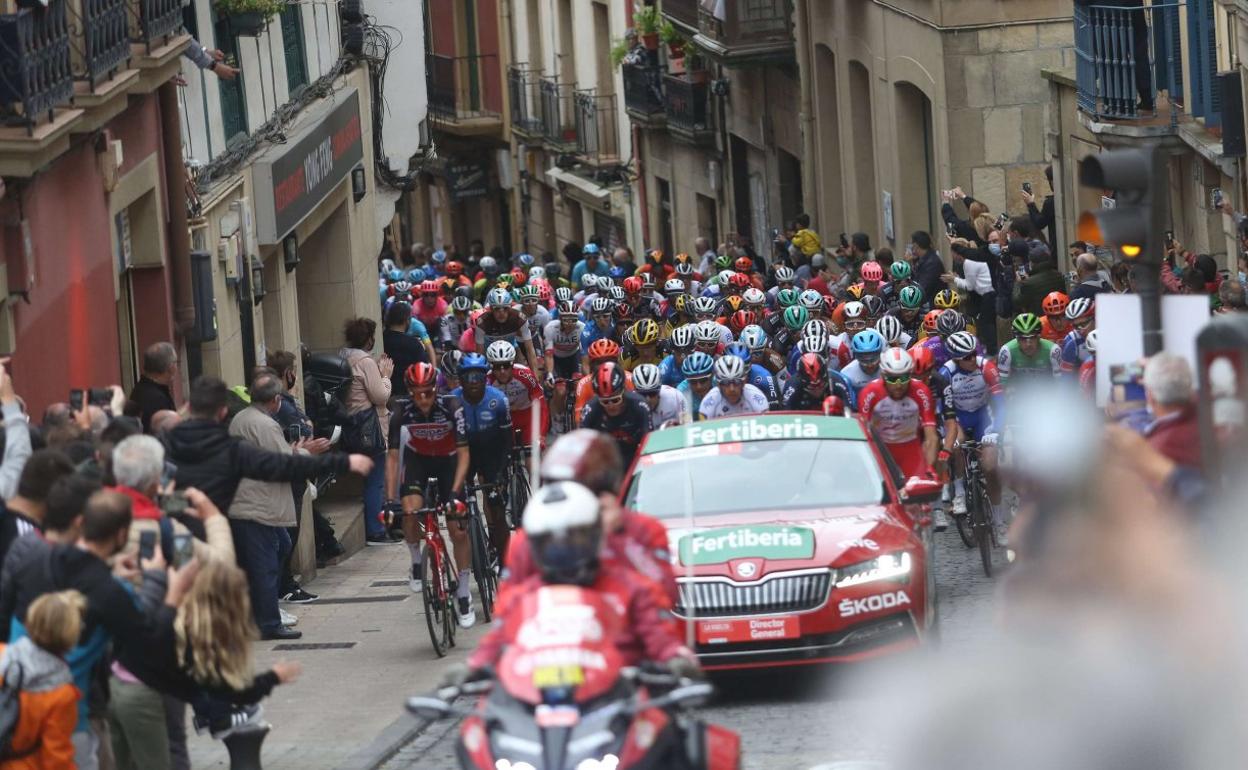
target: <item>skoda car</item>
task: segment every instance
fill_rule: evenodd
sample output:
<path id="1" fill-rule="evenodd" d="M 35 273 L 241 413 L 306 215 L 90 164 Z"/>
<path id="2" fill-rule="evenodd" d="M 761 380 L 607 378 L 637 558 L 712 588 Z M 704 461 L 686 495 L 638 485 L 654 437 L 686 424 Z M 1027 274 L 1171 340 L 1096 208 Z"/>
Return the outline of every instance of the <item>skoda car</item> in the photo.
<path id="1" fill-rule="evenodd" d="M 694 626 L 698 654 L 704 666 L 712 670 L 855 660 L 887 654 L 918 645 L 935 629 L 935 583 L 930 561 L 931 527 L 928 505 L 939 497 L 940 483 L 924 479 L 904 479 L 876 435 L 856 417 L 776 413 L 710 420 L 653 432 L 647 437 L 625 483 L 624 501 L 628 507 L 657 517 L 667 526 L 679 587 L 678 616 Z"/>

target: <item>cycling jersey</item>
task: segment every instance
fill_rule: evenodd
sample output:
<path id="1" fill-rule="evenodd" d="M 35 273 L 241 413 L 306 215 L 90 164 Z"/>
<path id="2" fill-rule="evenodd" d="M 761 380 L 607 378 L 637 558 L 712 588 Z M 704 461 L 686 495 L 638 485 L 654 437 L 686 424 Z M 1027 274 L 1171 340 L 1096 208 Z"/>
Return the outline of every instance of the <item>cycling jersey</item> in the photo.
<path id="1" fill-rule="evenodd" d="M 736 404 L 730 403 L 723 395 L 719 387 L 713 387 L 700 402 L 699 413 L 703 419 L 750 414 L 759 414 L 767 412 L 770 407 L 768 400 L 761 390 L 750 384 L 744 384 L 740 399 Z"/>
<path id="2" fill-rule="evenodd" d="M 545 330 L 552 318 L 550 312 L 539 304 L 532 315 L 525 315 L 523 311 L 520 311 L 521 317 L 525 319 L 529 326 L 530 336 L 534 342 L 535 350 L 544 350 L 544 334 Z"/>
<path id="3" fill-rule="evenodd" d="M 583 413 L 584 409 L 595 395 L 592 382 L 592 377 L 584 377 L 577 381 L 575 396 L 575 414 L 579 416 Z M 625 372 L 625 380 L 626 390 L 633 391 L 633 386 L 631 373 Z"/>
<path id="4" fill-rule="evenodd" d="M 581 427 L 600 431 L 609 435 L 617 442 L 626 466 L 631 462 L 641 442 L 650 429 L 650 410 L 642 398 L 634 393 L 626 392 L 624 396 L 624 408 L 618 416 L 609 415 L 596 396 L 586 405 L 581 418 Z"/>
<path id="5" fill-rule="evenodd" d="M 996 430 L 992 401 L 1002 393 L 995 363 L 978 355 L 976 359 L 977 367 L 972 371 L 966 371 L 960 368 L 956 361 L 948 361 L 940 371 L 947 381 L 946 392 L 946 401 L 954 411 L 956 420 L 968 436 L 977 441 L 984 441 L 987 436 L 995 436 Z"/>
<path id="6" fill-rule="evenodd" d="M 470 325 L 469 315 L 465 314 L 461 319 L 452 312 L 448 312 L 443 318 L 442 323 L 443 335 L 449 345 L 455 346 L 460 344 L 466 332 L 475 345 L 475 332 Z"/>
<path id="7" fill-rule="evenodd" d="M 562 322 L 557 319 L 547 323 L 542 336 L 545 342 L 545 351 L 552 354 L 556 359 L 565 358 L 579 359 L 582 353 L 580 341 L 585 324 L 578 320 L 571 331 L 565 332 L 562 327 Z"/>
<path id="8" fill-rule="evenodd" d="M 519 348 L 523 343 L 532 339 L 529 325 L 519 312 L 509 307 L 506 319 L 500 322 L 495 319 L 493 310 L 487 310 L 478 318 L 474 334 L 475 343 L 478 351 L 485 351 L 491 343 L 498 340 L 504 340 Z"/>
<path id="9" fill-rule="evenodd" d="M 762 392 L 770 404 L 777 404 L 780 398 L 779 393 L 779 388 L 774 377 L 768 369 L 758 364 L 748 364 L 747 383 Z"/>
<path id="10" fill-rule="evenodd" d="M 400 400 L 390 421 L 388 446 L 399 450 L 401 460 L 408 454 L 431 456 L 446 456 L 455 454 L 458 447 L 467 445 L 463 413 L 460 405 L 445 397 L 437 397 L 428 413 L 421 412 L 411 400 Z"/>
<path id="11" fill-rule="evenodd" d="M 1057 345 L 1041 338 L 1038 342 L 1036 355 L 1028 357 L 1022 351 L 1018 340 L 1012 340 L 1002 346 L 997 355 L 997 367 L 1001 382 L 1004 386 L 1013 379 L 1014 386 L 1026 380 L 1049 381 L 1060 373 L 1061 352 Z"/>
<path id="12" fill-rule="evenodd" d="M 417 300 L 412 306 L 413 317 L 417 319 L 428 329 L 440 335 L 446 333 L 442 328 L 442 321 L 448 310 L 448 303 L 443 299 L 439 297 L 431 304 L 427 304 L 423 298 Z M 447 338 L 440 336 L 440 341 L 446 341 Z"/>
<path id="13" fill-rule="evenodd" d="M 505 434 L 510 437 L 512 425 L 507 397 L 502 391 L 495 387 L 486 384 L 481 400 L 475 404 L 468 402 L 464 396 L 462 386 L 454 390 L 451 395 L 457 400 L 461 407 L 465 434 L 469 444 L 473 446 L 482 445 Z"/>
<path id="14" fill-rule="evenodd" d="M 935 366 L 940 367 L 950 360 L 950 356 L 945 347 L 943 339 L 938 335 L 933 335 L 925 338 L 918 344 L 927 348 L 932 352 Z M 987 353 L 981 341 L 977 341 L 976 348 L 976 354 L 982 357 Z"/>
<path id="15" fill-rule="evenodd" d="M 1078 376 L 1081 389 L 1085 395 L 1090 395 L 1094 394 L 1096 385 L 1096 361 L 1094 356 L 1081 365 Z"/>
<path id="16" fill-rule="evenodd" d="M 1052 342 L 1060 346 L 1068 333 L 1072 330 L 1068 321 L 1063 323 L 1060 327 L 1052 323 L 1051 318 L 1047 315 L 1041 318 L 1041 335 L 1042 339 Z"/>
<path id="17" fill-rule="evenodd" d="M 866 372 L 862 367 L 861 362 L 857 360 L 853 360 L 840 370 L 840 373 L 843 377 L 852 387 L 856 395 L 860 396 L 862 389 L 870 382 L 879 377 L 879 371 L 878 366 L 875 372 L 871 373 Z"/>
<path id="18" fill-rule="evenodd" d="M 922 327 L 922 315 L 918 310 L 912 311 L 911 320 L 907 321 L 904 313 L 908 309 L 900 307 L 893 307 L 884 314 L 896 318 L 901 322 L 903 331 L 910 337 L 911 342 L 906 343 L 905 347 L 909 347 L 911 343 L 919 340 Z"/>
<path id="19" fill-rule="evenodd" d="M 650 418 L 650 430 L 656 430 L 665 424 L 671 422 L 679 424 L 687 422 L 687 403 L 685 398 L 676 388 L 661 384 L 657 404 L 652 406 L 648 398 L 647 405 L 651 407 Z"/>
<path id="20" fill-rule="evenodd" d="M 1072 329 L 1063 340 L 1061 347 L 1061 356 L 1060 369 L 1063 374 L 1076 375 L 1080 368 L 1082 363 L 1090 359 L 1092 355 L 1087 351 L 1085 337 L 1083 333 L 1078 330 Z"/>
<path id="21" fill-rule="evenodd" d="M 808 392 L 797 377 L 791 378 L 783 394 L 781 401 L 785 410 L 823 412 L 823 400 L 830 395 L 840 398 L 847 411 L 857 411 L 857 396 L 854 389 L 840 372 L 829 371 L 829 387 L 821 395 L 815 396 Z"/>
<path id="22" fill-rule="evenodd" d="M 906 394 L 899 400 L 889 395 L 883 379 L 878 379 L 869 383 L 860 393 L 859 413 L 877 430 L 886 444 L 899 444 L 922 439 L 922 428 L 935 427 L 936 423 L 934 400 L 928 387 L 920 381 L 911 379 Z"/>
<path id="23" fill-rule="evenodd" d="M 594 342 L 600 339 L 614 339 L 616 331 L 614 322 L 605 328 L 599 327 L 595 321 L 591 320 L 584 324 L 580 334 L 580 343 L 582 352 L 587 353 L 590 345 Z"/>
<path id="24" fill-rule="evenodd" d="M 685 380 L 681 367 L 674 354 L 668 354 L 659 365 L 662 384 L 675 387 Z"/>
<path id="25" fill-rule="evenodd" d="M 531 410 L 534 403 L 539 403 L 541 410 L 539 430 L 541 435 L 545 436 L 549 429 L 549 413 L 545 406 L 544 392 L 536 376 L 529 367 L 513 363 L 511 379 L 506 383 L 501 385 L 492 371 L 487 377 L 487 384 L 502 391 L 506 398 L 513 426 L 520 434 L 524 443 L 528 444 L 531 440 Z"/>
<path id="26" fill-rule="evenodd" d="M 695 421 L 701 419 L 700 406 L 703 398 L 696 395 L 692 390 L 689 384 L 688 380 L 682 380 L 676 387 L 677 392 L 679 393 L 686 399 L 689 411 Z"/>

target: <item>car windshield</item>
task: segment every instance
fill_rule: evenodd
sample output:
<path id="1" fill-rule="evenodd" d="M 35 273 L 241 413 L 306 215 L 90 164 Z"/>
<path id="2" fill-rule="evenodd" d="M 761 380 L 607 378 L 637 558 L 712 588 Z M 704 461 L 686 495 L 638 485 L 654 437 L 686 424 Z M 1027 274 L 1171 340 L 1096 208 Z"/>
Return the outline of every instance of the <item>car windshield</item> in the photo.
<path id="1" fill-rule="evenodd" d="M 772 510 L 818 508 L 876 504 L 886 499 L 882 473 L 867 441 L 807 440 L 771 440 L 673 450 L 643 457 L 632 477 L 626 497 L 626 507 L 663 519 L 676 518 L 692 513 L 701 515 Z"/>

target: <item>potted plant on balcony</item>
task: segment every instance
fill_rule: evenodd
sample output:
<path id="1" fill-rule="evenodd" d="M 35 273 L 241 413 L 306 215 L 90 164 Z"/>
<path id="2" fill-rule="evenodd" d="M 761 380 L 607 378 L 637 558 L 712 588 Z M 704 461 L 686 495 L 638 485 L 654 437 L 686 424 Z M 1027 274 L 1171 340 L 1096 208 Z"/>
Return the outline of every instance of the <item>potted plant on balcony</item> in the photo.
<path id="1" fill-rule="evenodd" d="M 683 59 L 685 55 L 685 48 L 688 43 L 688 41 L 677 29 L 670 21 L 663 20 L 659 26 L 659 35 L 662 42 L 668 46 L 668 55 L 669 61 Z"/>
<path id="2" fill-rule="evenodd" d="M 648 50 L 657 50 L 659 45 L 659 13 L 654 5 L 640 7 L 633 15 L 634 28 L 642 43 Z"/>
<path id="3" fill-rule="evenodd" d="M 610 59 L 613 66 L 619 67 L 627 56 L 631 48 L 631 46 L 628 38 L 620 38 L 614 42 L 610 51 Z"/>
<path id="4" fill-rule="evenodd" d="M 266 28 L 270 20 L 286 8 L 288 0 L 214 0 L 213 5 L 217 12 L 228 19 L 231 28 L 237 35 L 258 36 Z"/>

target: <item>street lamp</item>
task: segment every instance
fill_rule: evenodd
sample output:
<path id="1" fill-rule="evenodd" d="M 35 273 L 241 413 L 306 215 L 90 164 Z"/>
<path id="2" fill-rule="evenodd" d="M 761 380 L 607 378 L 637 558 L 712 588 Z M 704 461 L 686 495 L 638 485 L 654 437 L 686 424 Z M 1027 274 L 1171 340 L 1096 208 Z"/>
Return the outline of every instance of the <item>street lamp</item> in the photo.
<path id="1" fill-rule="evenodd" d="M 301 261 L 297 236 L 294 232 L 284 238 L 282 242 L 283 262 L 286 274 L 297 268 Z"/>
<path id="2" fill-rule="evenodd" d="M 254 304 L 258 306 L 266 295 L 264 283 L 264 266 L 261 260 L 253 256 L 251 259 L 251 285 Z"/>

